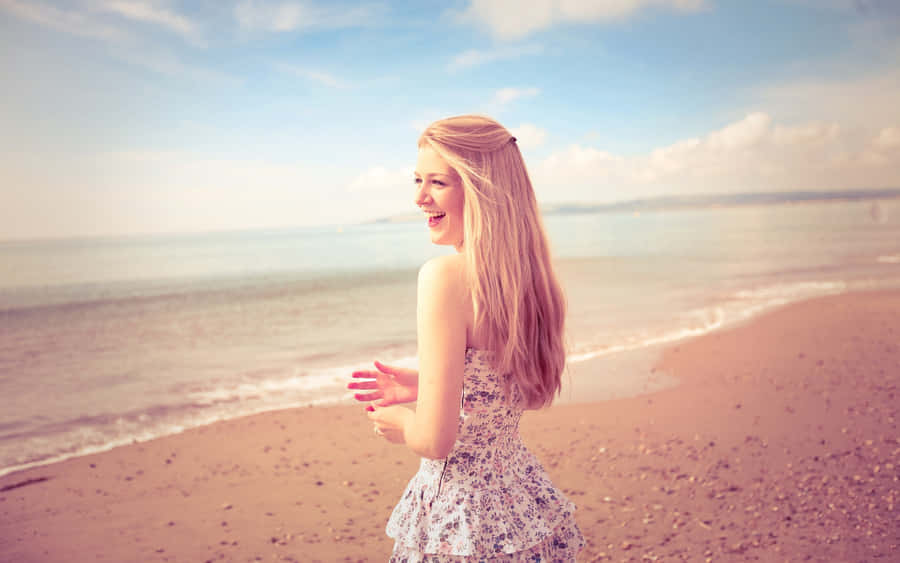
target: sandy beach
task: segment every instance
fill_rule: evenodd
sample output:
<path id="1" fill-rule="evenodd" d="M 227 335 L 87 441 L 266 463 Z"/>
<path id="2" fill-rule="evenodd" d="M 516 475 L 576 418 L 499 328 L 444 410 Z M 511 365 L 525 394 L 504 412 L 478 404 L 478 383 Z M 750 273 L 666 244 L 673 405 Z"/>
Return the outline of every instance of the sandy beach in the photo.
<path id="1" fill-rule="evenodd" d="M 642 396 L 587 404 L 565 404 L 525 415 L 522 425 L 523 438 L 578 507 L 577 519 L 588 541 L 580 561 L 900 561 L 900 434 L 897 427 L 900 368 L 900 291 L 880 291 L 819 298 L 787 306 L 730 329 L 715 332 L 668 348 L 654 370 L 680 379 L 679 386 Z M 385 561 L 392 547 L 383 525 L 418 462 L 414 455 L 375 437 L 361 407 L 313 407 L 255 415 L 198 428 L 176 435 L 0 477 L 0 562 L 163 561 Z M 587 363 L 576 377 L 590 377 Z"/>

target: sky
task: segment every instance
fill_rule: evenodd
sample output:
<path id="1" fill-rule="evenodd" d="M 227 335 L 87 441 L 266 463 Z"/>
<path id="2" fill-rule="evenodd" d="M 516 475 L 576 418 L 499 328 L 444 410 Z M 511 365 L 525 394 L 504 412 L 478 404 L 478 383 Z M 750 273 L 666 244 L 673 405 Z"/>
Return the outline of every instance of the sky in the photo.
<path id="1" fill-rule="evenodd" d="M 412 183 L 418 133 L 431 121 L 455 114 L 478 113 L 494 117 L 517 135 L 540 203 L 603 203 L 664 195 L 900 187 L 900 2 L 891 0 L 479 0 L 387 2 L 354 2 L 315 0 L 0 0 L 0 240 L 288 228 L 317 225 L 343 225 L 414 211 Z"/>

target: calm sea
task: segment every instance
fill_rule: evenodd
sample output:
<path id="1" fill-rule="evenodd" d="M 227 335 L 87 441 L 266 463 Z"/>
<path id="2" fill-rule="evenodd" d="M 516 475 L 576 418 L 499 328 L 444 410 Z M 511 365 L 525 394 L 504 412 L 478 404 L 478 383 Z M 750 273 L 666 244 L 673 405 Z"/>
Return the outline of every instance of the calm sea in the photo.
<path id="1" fill-rule="evenodd" d="M 415 295 L 417 266 L 448 250 L 430 245 L 424 222 L 188 235 L 0 243 L 0 474 L 250 413 L 302 405 L 352 402 L 344 387 L 351 370 L 377 360 L 415 366 Z M 681 210 L 646 213 L 561 215 L 545 217 L 569 305 L 570 363 L 607 358 L 613 366 L 617 357 L 716 329 L 782 304 L 824 294 L 900 285 L 900 200 Z M 592 387 L 641 392 L 644 376 L 620 370 L 601 371 Z"/>

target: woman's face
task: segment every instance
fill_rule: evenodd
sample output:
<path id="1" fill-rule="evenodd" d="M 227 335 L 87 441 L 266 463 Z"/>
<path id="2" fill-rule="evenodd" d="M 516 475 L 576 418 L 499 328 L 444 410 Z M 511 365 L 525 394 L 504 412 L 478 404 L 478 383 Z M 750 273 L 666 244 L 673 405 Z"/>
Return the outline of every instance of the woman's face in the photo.
<path id="1" fill-rule="evenodd" d="M 415 202 L 425 213 L 431 237 L 433 244 L 452 245 L 459 251 L 462 247 L 464 235 L 463 220 L 464 194 L 460 176 L 431 148 L 426 146 L 419 149 L 415 175 L 416 190 Z"/>

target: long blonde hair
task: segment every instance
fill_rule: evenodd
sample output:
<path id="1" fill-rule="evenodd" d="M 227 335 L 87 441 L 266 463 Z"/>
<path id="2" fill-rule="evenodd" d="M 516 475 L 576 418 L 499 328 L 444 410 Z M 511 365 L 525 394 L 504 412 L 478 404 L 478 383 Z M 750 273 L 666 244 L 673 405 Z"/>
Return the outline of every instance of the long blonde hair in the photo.
<path id="1" fill-rule="evenodd" d="M 552 266 L 549 248 L 531 182 L 515 138 L 495 120 L 477 115 L 463 115 L 436 121 L 425 129 L 418 141 L 418 147 L 431 147 L 460 175 L 464 192 L 464 234 L 463 251 L 466 261 L 467 281 L 472 293 L 476 325 L 484 331 L 488 349 L 494 352 L 495 366 L 500 373 L 509 375 L 518 385 L 529 408 L 548 406 L 560 389 L 561 376 L 565 366 L 564 323 L 565 317 L 565 300 Z"/>

